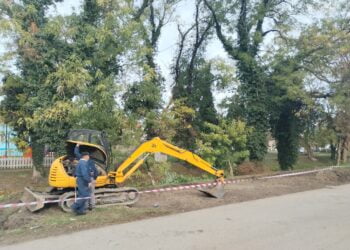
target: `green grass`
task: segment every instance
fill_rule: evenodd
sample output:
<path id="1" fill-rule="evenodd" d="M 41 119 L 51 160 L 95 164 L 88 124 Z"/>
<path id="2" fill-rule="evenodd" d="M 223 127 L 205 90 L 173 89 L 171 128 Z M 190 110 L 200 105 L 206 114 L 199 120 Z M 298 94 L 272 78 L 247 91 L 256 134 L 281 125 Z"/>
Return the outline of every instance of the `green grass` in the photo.
<path id="1" fill-rule="evenodd" d="M 318 161 L 312 161 L 308 159 L 306 155 L 301 154 L 300 153 L 299 158 L 294 168 L 296 170 L 300 170 L 305 169 L 322 167 L 331 166 L 335 165 L 335 162 L 330 159 L 330 154 L 324 153 L 315 153 L 315 157 Z M 263 162 L 263 164 L 266 170 L 271 171 L 276 171 L 280 170 L 279 165 L 277 159 L 277 153 L 268 153 L 265 158 Z"/>

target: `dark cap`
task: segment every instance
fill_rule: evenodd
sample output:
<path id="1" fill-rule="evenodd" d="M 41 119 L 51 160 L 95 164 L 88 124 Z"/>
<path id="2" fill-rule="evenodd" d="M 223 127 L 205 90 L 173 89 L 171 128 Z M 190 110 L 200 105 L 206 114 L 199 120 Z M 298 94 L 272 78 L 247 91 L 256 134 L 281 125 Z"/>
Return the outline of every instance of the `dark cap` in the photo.
<path id="1" fill-rule="evenodd" d="M 82 152 L 81 154 L 82 156 L 86 156 L 86 155 L 90 156 L 90 153 L 85 151 L 86 152 Z"/>

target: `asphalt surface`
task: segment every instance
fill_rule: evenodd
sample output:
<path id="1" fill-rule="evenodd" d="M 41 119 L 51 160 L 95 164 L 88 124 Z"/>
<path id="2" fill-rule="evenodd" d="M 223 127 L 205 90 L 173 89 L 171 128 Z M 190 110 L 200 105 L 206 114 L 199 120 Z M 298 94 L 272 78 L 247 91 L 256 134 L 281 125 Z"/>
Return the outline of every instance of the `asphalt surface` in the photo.
<path id="1" fill-rule="evenodd" d="M 162 217 L 105 227 L 97 229 L 78 232 L 68 235 L 57 236 L 9 246 L 2 247 L 1 249 L 13 250 L 26 249 L 44 250 L 97 249 L 105 250 L 110 249 L 140 249 L 144 250 L 165 249 L 250 249 L 281 249 L 285 250 L 292 249 L 305 249 L 309 250 L 318 249 L 350 249 L 350 185 L 339 186 L 252 201 L 239 203 Z"/>

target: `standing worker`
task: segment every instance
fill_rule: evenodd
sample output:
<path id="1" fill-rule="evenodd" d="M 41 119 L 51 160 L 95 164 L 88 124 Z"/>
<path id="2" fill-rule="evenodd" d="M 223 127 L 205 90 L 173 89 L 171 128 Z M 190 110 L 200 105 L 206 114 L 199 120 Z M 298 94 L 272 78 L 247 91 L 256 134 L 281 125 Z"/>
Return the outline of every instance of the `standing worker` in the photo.
<path id="1" fill-rule="evenodd" d="M 88 206 L 89 210 L 92 210 L 95 206 L 96 202 L 95 197 L 95 190 L 96 180 L 98 176 L 98 171 L 93 160 L 89 158 L 88 163 L 88 167 L 91 178 L 90 189 L 90 196 L 91 196 L 88 202 Z M 80 145 L 78 144 L 75 145 L 74 151 L 75 157 L 79 160 L 82 156 L 79 149 Z"/>
<path id="2" fill-rule="evenodd" d="M 73 212 L 77 215 L 83 215 L 85 214 L 86 204 L 87 199 L 89 199 L 90 195 L 91 177 L 88 164 L 88 160 L 90 159 L 90 156 L 88 152 L 82 152 L 81 154 L 81 158 L 79 161 L 78 165 L 77 165 L 75 174 L 77 178 L 76 180 L 78 188 L 78 198 L 82 198 L 76 201 L 71 207 Z"/>

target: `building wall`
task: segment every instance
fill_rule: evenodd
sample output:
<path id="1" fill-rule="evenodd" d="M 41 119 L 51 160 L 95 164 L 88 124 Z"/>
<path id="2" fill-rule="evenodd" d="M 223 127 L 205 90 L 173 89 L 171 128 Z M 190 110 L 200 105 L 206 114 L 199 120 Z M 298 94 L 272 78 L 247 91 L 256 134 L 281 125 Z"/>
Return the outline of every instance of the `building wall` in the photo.
<path id="1" fill-rule="evenodd" d="M 17 148 L 13 141 L 15 133 L 14 132 L 11 128 L 4 124 L 0 124 L 0 157 L 13 156 L 23 156 L 23 152 Z"/>

